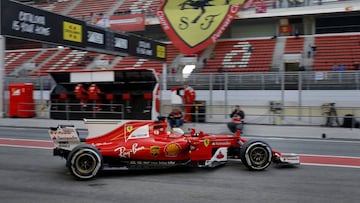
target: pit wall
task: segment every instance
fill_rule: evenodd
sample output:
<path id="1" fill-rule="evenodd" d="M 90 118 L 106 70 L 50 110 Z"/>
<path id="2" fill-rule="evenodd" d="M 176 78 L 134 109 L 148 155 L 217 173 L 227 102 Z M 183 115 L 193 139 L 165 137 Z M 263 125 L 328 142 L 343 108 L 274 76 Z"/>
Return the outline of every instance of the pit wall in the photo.
<path id="1" fill-rule="evenodd" d="M 206 122 L 226 122 L 230 121 L 229 115 L 234 105 L 240 105 L 246 114 L 246 122 L 257 124 L 288 124 L 321 125 L 325 123 L 325 118 L 322 112 L 321 106 L 325 103 L 333 102 L 336 103 L 338 116 L 341 120 L 344 115 L 348 114 L 352 114 L 356 117 L 360 117 L 360 90 L 321 90 L 287 91 L 283 91 L 262 90 L 220 91 L 196 90 L 197 97 L 196 100 L 206 101 Z M 163 115 L 167 115 L 170 111 L 173 105 L 171 103 L 171 91 L 162 91 L 160 97 L 161 101 L 161 110 Z M 45 105 L 49 98 L 49 91 L 44 91 L 42 95 L 39 91 L 35 91 L 34 96 L 36 103 L 36 110 L 45 109 L 39 105 L 43 99 Z M 282 112 L 283 116 L 270 111 L 270 101 L 281 101 L 284 97 L 285 110 Z M 40 114 L 37 112 L 37 117 L 47 118 L 47 114 L 46 110 Z M 5 94 L 6 106 L 8 102 L 8 93 L 6 90 Z M 298 106 L 302 107 L 300 112 Z"/>

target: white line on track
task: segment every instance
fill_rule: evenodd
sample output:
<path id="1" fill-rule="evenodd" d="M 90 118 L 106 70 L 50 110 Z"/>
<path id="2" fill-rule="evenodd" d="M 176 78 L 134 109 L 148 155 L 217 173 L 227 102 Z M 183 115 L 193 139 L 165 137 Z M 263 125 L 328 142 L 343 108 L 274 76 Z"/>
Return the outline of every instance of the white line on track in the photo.
<path id="1" fill-rule="evenodd" d="M 33 146 L 17 145 L 1 144 L 0 143 L 0 147 L 8 147 L 23 148 L 38 149 L 44 149 L 49 150 L 53 149 L 53 147 L 49 148 L 51 147 L 43 147 Z"/>
<path id="2" fill-rule="evenodd" d="M 24 141 L 37 142 L 52 143 L 52 141 L 50 140 L 44 140 L 28 139 L 12 138 L 10 138 L 0 137 L 0 141 L 2 139 L 6 140 L 19 141 Z"/>
<path id="3" fill-rule="evenodd" d="M 329 167 L 333 167 L 348 168 L 355 168 L 360 169 L 360 166 L 356 166 L 342 165 L 328 164 L 324 164 L 308 163 L 301 163 L 301 165 L 316 166 Z"/>
<path id="4" fill-rule="evenodd" d="M 360 144 L 360 140 L 336 140 L 329 138 L 331 139 L 322 139 L 304 138 L 289 138 L 271 137 L 255 137 L 247 136 L 243 138 L 250 139 L 262 139 L 275 140 L 296 141 L 313 142 L 324 142 L 341 143 L 350 143 L 355 144 L 353 143 Z"/>

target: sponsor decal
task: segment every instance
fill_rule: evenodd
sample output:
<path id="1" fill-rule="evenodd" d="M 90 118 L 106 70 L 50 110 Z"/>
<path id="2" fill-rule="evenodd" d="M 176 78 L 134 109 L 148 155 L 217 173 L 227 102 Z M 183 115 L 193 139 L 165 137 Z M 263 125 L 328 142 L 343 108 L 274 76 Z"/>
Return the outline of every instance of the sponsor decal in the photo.
<path id="1" fill-rule="evenodd" d="M 102 33 L 92 31 L 88 31 L 88 36 L 87 34 L 88 39 L 88 42 L 91 42 L 97 44 L 104 44 L 104 34 Z"/>
<path id="2" fill-rule="evenodd" d="M 160 147 L 158 146 L 151 146 L 150 148 L 150 152 L 151 156 L 155 157 L 159 156 L 160 152 Z"/>
<path id="3" fill-rule="evenodd" d="M 166 47 L 161 45 L 157 45 L 156 48 L 156 57 L 160 58 L 164 58 L 165 60 L 166 56 Z"/>
<path id="4" fill-rule="evenodd" d="M 11 95 L 14 96 L 20 96 L 21 94 L 21 89 L 13 88 L 11 90 Z"/>
<path id="5" fill-rule="evenodd" d="M 48 36 L 50 35 L 51 28 L 46 25 L 46 17 L 42 15 L 35 14 L 30 12 L 20 11 L 18 14 L 18 19 L 12 21 L 12 30 L 17 31 L 19 31 L 25 33 L 31 33 L 39 35 Z"/>
<path id="6" fill-rule="evenodd" d="M 210 143 L 210 139 L 206 138 L 208 139 L 204 139 L 204 146 L 207 147 L 208 147 Z"/>
<path id="7" fill-rule="evenodd" d="M 138 41 L 136 49 L 136 54 L 145 55 L 152 56 L 153 54 L 153 50 L 151 48 L 151 43 L 149 41 L 145 41 L 142 40 Z"/>
<path id="8" fill-rule="evenodd" d="M 171 165 L 169 166 L 176 165 L 176 162 L 174 161 L 130 161 L 129 164 L 132 165 L 144 165 L 159 166 L 166 166 Z"/>
<path id="9" fill-rule="evenodd" d="M 49 135 L 50 135 L 52 140 L 59 140 L 76 141 L 79 139 L 75 130 L 74 129 L 70 129 L 62 128 L 64 129 L 59 129 L 55 131 L 51 130 L 49 130 Z"/>
<path id="10" fill-rule="evenodd" d="M 226 161 L 227 159 L 227 155 L 228 149 L 225 147 L 220 147 L 222 148 L 218 148 L 216 152 L 214 154 L 211 160 L 212 161 Z"/>
<path id="11" fill-rule="evenodd" d="M 114 47 L 117 48 L 124 49 L 128 49 L 128 40 L 124 38 L 116 37 L 114 39 Z"/>
<path id="12" fill-rule="evenodd" d="M 131 158 L 131 155 L 135 155 L 137 152 L 145 149 L 145 147 L 143 146 L 138 147 L 139 144 L 137 143 L 135 143 L 133 144 L 131 149 L 127 149 L 126 147 L 119 147 L 114 150 L 115 152 L 119 152 L 119 156 L 122 158 Z"/>
<path id="13" fill-rule="evenodd" d="M 165 155 L 168 157 L 176 157 L 181 151 L 181 146 L 179 144 L 175 143 L 171 143 L 167 145 L 166 144 L 164 151 L 165 149 Z"/>
<path id="14" fill-rule="evenodd" d="M 130 139 L 139 139 L 146 138 L 150 137 L 149 130 L 149 125 L 138 124 L 134 124 L 132 125 L 126 125 L 125 130 L 126 128 L 126 133 L 125 131 L 126 137 L 126 141 Z"/>
<path id="15" fill-rule="evenodd" d="M 228 27 L 236 16 L 240 8 L 247 0 L 231 0 L 233 1 L 225 0 L 164 0 L 162 5 L 157 13 L 158 18 L 163 30 L 168 36 L 176 47 L 184 54 L 194 54 L 201 51 L 217 41 Z"/>
<path id="16" fill-rule="evenodd" d="M 133 130 L 133 126 L 132 125 L 128 125 L 127 127 L 126 125 L 126 129 L 127 133 L 129 133 Z"/>
<path id="17" fill-rule="evenodd" d="M 66 40 L 76 42 L 82 42 L 82 26 L 79 24 L 69 22 L 65 21 L 63 21 L 63 39 Z"/>
<path id="18" fill-rule="evenodd" d="M 211 145 L 217 146 L 221 146 L 226 145 L 230 146 L 231 144 L 231 142 L 223 141 L 216 141 L 211 143 L 213 144 Z"/>
<path id="19" fill-rule="evenodd" d="M 223 153 L 220 151 L 219 151 L 218 155 L 217 153 L 216 159 L 223 159 L 225 157 Z"/>

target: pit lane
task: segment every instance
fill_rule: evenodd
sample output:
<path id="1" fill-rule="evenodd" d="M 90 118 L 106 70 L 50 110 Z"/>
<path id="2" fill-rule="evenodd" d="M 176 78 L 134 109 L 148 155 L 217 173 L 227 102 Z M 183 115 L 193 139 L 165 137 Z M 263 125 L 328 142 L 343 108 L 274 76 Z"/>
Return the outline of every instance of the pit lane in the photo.
<path id="1" fill-rule="evenodd" d="M 65 161 L 58 157 L 53 157 L 50 149 L 44 148 L 31 148 L 0 146 L 0 196 L 1 202 L 112 202 L 220 202 L 345 202 L 357 202 L 358 200 L 360 182 L 358 178 L 359 169 L 355 168 L 303 165 L 298 168 L 277 168 L 273 166 L 262 172 L 255 172 L 247 170 L 241 163 L 230 163 L 225 166 L 215 169 L 180 169 L 136 171 L 108 171 L 101 173 L 99 177 L 90 181 L 76 181 L 68 172 L 65 167 Z M 331 148 L 334 143 L 341 150 L 332 150 L 332 153 L 338 151 L 337 156 L 352 155 L 358 152 L 353 147 L 359 148 L 359 144 L 351 142 L 320 142 L 277 140 L 265 140 L 281 151 L 292 147 L 297 154 L 309 148 L 316 148 L 328 154 L 325 149 L 319 149 L 319 145 Z M 33 136 L 38 139 L 38 134 Z"/>

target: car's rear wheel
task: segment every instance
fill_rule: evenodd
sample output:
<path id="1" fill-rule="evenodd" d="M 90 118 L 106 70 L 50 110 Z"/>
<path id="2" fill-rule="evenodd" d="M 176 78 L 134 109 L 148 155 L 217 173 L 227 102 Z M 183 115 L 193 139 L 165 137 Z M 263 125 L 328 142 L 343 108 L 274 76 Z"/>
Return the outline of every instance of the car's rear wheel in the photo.
<path id="1" fill-rule="evenodd" d="M 74 148 L 68 156 L 67 165 L 71 173 L 77 178 L 83 180 L 94 178 L 98 173 L 102 167 L 102 157 L 100 153 L 97 149 L 90 145 L 79 145 L 78 147 Z"/>
<path id="2" fill-rule="evenodd" d="M 270 146 L 266 143 L 262 141 L 254 140 L 250 140 L 243 145 L 240 151 L 240 158 L 243 164 L 248 168 L 252 170 L 260 171 L 265 169 L 271 164 L 272 156 L 272 151 Z"/>

